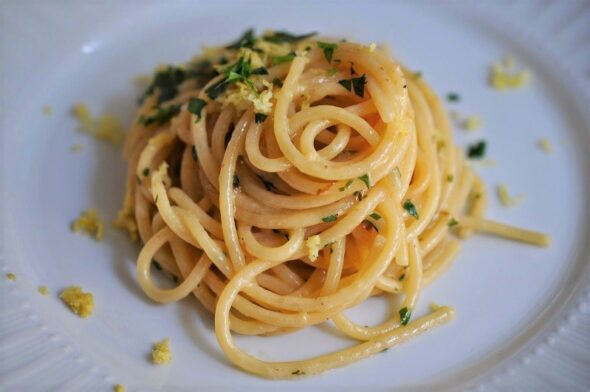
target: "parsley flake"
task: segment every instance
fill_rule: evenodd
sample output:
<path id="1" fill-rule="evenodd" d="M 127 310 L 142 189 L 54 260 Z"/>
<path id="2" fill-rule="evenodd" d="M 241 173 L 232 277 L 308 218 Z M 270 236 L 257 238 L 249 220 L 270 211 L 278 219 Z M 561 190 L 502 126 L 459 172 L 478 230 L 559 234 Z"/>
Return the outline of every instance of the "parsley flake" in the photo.
<path id="1" fill-rule="evenodd" d="M 342 192 L 349 188 L 350 186 L 353 182 L 353 180 L 348 180 L 345 184 L 344 186 L 339 188 L 339 191 Z"/>
<path id="2" fill-rule="evenodd" d="M 452 227 L 459 224 L 459 222 L 453 217 L 452 217 L 447 224 L 449 226 L 447 227 Z"/>
<path id="3" fill-rule="evenodd" d="M 338 216 L 337 214 L 333 214 L 333 215 L 326 216 L 322 218 L 322 221 L 327 223 L 336 221 Z"/>
<path id="4" fill-rule="evenodd" d="M 365 174 L 357 178 L 362 181 L 364 182 L 367 188 L 370 188 L 370 182 L 369 175 L 367 174 Z"/>
<path id="5" fill-rule="evenodd" d="M 149 126 L 153 124 L 157 125 L 161 125 L 166 123 L 173 117 L 180 112 L 181 105 L 172 105 L 165 108 L 158 108 L 155 114 L 151 116 L 145 116 L 143 115 L 139 117 L 138 122 L 145 126 Z"/>
<path id="6" fill-rule="evenodd" d="M 255 116 L 255 122 L 258 124 L 262 123 L 266 120 L 267 116 L 266 114 L 260 113 L 256 113 Z"/>
<path id="7" fill-rule="evenodd" d="M 283 86 L 283 82 L 277 77 L 275 77 L 274 79 L 273 77 L 272 83 L 274 86 L 281 87 Z"/>
<path id="8" fill-rule="evenodd" d="M 400 308 L 399 312 L 401 324 L 405 326 L 406 325 L 407 325 L 410 319 L 411 315 L 411 311 L 406 307 L 405 307 L 401 309 Z"/>
<path id="9" fill-rule="evenodd" d="M 196 122 L 197 122 L 201 119 L 201 115 L 202 109 L 206 106 L 207 102 L 205 100 L 198 98 L 191 98 L 188 104 L 188 111 L 193 114 L 197 116 L 197 118 Z"/>
<path id="10" fill-rule="evenodd" d="M 460 97 L 459 94 L 452 92 L 451 92 L 447 94 L 447 100 L 450 102 L 458 102 L 460 101 Z"/>
<path id="11" fill-rule="evenodd" d="M 416 219 L 419 219 L 419 215 L 417 210 L 414 204 L 409 199 L 404 202 L 403 207 L 408 213 L 408 214 L 412 216 Z"/>
<path id="12" fill-rule="evenodd" d="M 353 91 L 358 96 L 362 98 L 364 97 L 364 91 L 366 82 L 367 84 L 366 78 L 366 74 L 364 74 L 359 77 L 349 79 L 341 80 L 337 82 L 349 91 Z"/>
<path id="13" fill-rule="evenodd" d="M 146 168 L 144 168 L 142 172 L 143 176 L 147 177 L 149 174 L 150 170 L 147 166 Z"/>
<path id="14" fill-rule="evenodd" d="M 271 58 L 271 62 L 273 66 L 279 65 L 285 63 L 290 62 L 294 59 L 296 55 L 294 52 L 291 52 L 286 55 L 280 56 L 275 56 Z"/>
<path id="15" fill-rule="evenodd" d="M 485 156 L 486 148 L 486 142 L 482 140 L 479 141 L 472 145 L 468 146 L 467 153 L 468 158 L 473 159 L 481 159 Z"/>
<path id="16" fill-rule="evenodd" d="M 374 212 L 369 215 L 369 216 L 375 220 L 377 220 L 381 219 L 381 217 L 378 213 Z"/>
<path id="17" fill-rule="evenodd" d="M 324 55 L 324 56 L 328 62 L 329 63 L 331 63 L 334 51 L 337 47 L 337 44 L 333 43 L 329 43 L 318 41 L 317 40 L 317 44 L 318 48 L 323 49 Z"/>
<path id="18" fill-rule="evenodd" d="M 286 31 L 279 31 L 268 34 L 262 37 L 263 40 L 269 42 L 276 44 L 291 43 L 303 40 L 311 37 L 318 34 L 316 32 L 312 32 L 300 35 L 295 35 Z"/>
<path id="19" fill-rule="evenodd" d="M 243 47 L 248 48 L 253 48 L 253 47 L 255 43 L 256 39 L 254 35 L 254 28 L 253 30 L 252 28 L 245 31 L 240 38 L 227 46 L 226 45 L 226 49 L 238 49 Z"/>

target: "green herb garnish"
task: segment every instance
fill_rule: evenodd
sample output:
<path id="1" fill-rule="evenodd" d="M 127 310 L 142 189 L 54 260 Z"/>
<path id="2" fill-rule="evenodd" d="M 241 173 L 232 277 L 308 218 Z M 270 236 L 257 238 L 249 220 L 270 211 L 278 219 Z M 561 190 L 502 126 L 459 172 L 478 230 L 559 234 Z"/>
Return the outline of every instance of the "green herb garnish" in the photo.
<path id="1" fill-rule="evenodd" d="M 407 325 L 410 319 L 411 315 L 411 311 L 406 307 L 405 307 L 401 309 L 400 308 L 399 312 L 401 324 L 405 326 L 406 325 Z"/>
<path id="2" fill-rule="evenodd" d="M 484 157 L 486 150 L 486 142 L 482 140 L 479 141 L 472 145 L 468 146 L 467 153 L 468 158 L 473 159 L 480 159 Z"/>
<path id="3" fill-rule="evenodd" d="M 419 219 L 419 215 L 417 210 L 414 204 L 409 199 L 404 202 L 403 207 L 408 213 L 416 219 Z"/>
<path id="4" fill-rule="evenodd" d="M 286 31 L 277 31 L 267 35 L 263 36 L 262 39 L 268 42 L 277 44 L 286 43 L 291 43 L 306 39 L 313 36 L 317 34 L 317 32 L 311 32 L 306 34 L 300 35 L 295 35 L 290 33 Z"/>
<path id="5" fill-rule="evenodd" d="M 330 63 L 331 63 L 334 51 L 337 47 L 337 44 L 333 43 L 329 43 L 318 41 L 317 40 L 317 44 L 318 48 L 323 49 L 324 55 L 329 64 Z"/>
<path id="6" fill-rule="evenodd" d="M 255 43 L 256 39 L 254 35 L 254 28 L 253 30 L 252 28 L 245 31 L 240 38 L 227 46 L 226 45 L 226 49 L 238 49 L 244 47 L 249 48 L 253 48 L 253 47 Z"/>
<path id="7" fill-rule="evenodd" d="M 259 124 L 259 123 L 263 123 L 266 120 L 267 116 L 266 114 L 260 113 L 256 113 L 255 116 L 255 122 Z"/>
<path id="8" fill-rule="evenodd" d="M 452 182 L 454 179 L 454 175 L 450 174 L 448 174 L 446 178 L 447 182 Z"/>
<path id="9" fill-rule="evenodd" d="M 327 223 L 331 222 L 336 221 L 338 216 L 337 214 L 333 214 L 333 215 L 326 216 L 322 218 L 322 221 Z"/>
<path id="10" fill-rule="evenodd" d="M 359 77 L 349 79 L 341 80 L 338 83 L 342 85 L 346 90 L 350 91 L 354 90 L 355 94 L 360 97 L 364 97 L 364 92 L 365 84 L 367 83 L 365 73 Z"/>
<path id="11" fill-rule="evenodd" d="M 377 220 L 381 219 L 381 217 L 378 213 L 374 212 L 369 215 L 369 216 L 375 220 Z"/>
<path id="12" fill-rule="evenodd" d="M 349 188 L 350 186 L 353 182 L 353 180 L 348 180 L 345 184 L 344 186 L 339 188 L 339 191 L 342 192 Z"/>
<path id="13" fill-rule="evenodd" d="M 147 177 L 149 174 L 150 170 L 147 166 L 146 168 L 144 168 L 142 172 L 143 176 Z"/>
<path id="14" fill-rule="evenodd" d="M 460 97 L 459 94 L 452 92 L 447 94 L 447 100 L 450 102 L 458 102 L 460 101 Z"/>
<path id="15" fill-rule="evenodd" d="M 161 125 L 169 121 L 173 117 L 180 112 L 181 105 L 172 105 L 165 108 L 158 108 L 155 114 L 151 116 L 141 116 L 138 120 L 139 123 L 145 126 L 149 126 L 153 124 Z"/>
<path id="16" fill-rule="evenodd" d="M 449 226 L 447 227 L 452 227 L 460 223 L 453 217 L 452 217 L 447 224 Z"/>
<path id="17" fill-rule="evenodd" d="M 280 56 L 275 56 L 271 58 L 271 62 L 273 66 L 279 65 L 287 62 L 291 62 L 295 57 L 297 55 L 293 52 L 291 52 L 286 55 Z"/>
<path id="18" fill-rule="evenodd" d="M 293 372 L 292 371 L 292 375 L 305 375 L 305 372 L 302 371 L 298 369 L 296 370 Z"/>
<path id="19" fill-rule="evenodd" d="M 367 174 L 361 175 L 363 176 L 358 177 L 358 179 L 364 182 L 367 188 L 370 188 L 370 182 L 369 175 Z"/>
<path id="20" fill-rule="evenodd" d="M 188 111 L 193 114 L 197 115 L 197 122 L 201 119 L 201 115 L 202 109 L 206 106 L 207 102 L 205 100 L 198 98 L 191 98 L 188 104 Z"/>
<path id="21" fill-rule="evenodd" d="M 175 97 L 178 92 L 178 87 L 186 78 L 186 73 L 183 69 L 170 65 L 166 69 L 156 73 L 153 80 L 145 92 L 143 97 L 153 94 L 157 89 L 159 92 L 157 104 L 160 104 Z"/>
<path id="22" fill-rule="evenodd" d="M 403 281 L 405 277 L 405 274 L 402 274 L 398 279 L 399 281 Z"/>

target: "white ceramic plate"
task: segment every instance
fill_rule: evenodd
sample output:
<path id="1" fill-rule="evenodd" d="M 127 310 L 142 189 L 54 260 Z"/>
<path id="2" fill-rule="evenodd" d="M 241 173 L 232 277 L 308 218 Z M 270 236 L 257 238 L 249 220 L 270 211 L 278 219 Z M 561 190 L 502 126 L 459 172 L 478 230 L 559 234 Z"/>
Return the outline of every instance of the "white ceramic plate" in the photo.
<path id="1" fill-rule="evenodd" d="M 129 390 L 214 389 L 319 389 L 390 390 L 394 387 L 421 389 L 548 390 L 586 390 L 590 384 L 589 196 L 590 184 L 589 132 L 590 8 L 588 1 L 496 3 L 453 2 L 441 7 L 432 2 L 411 3 L 361 2 L 299 2 L 295 5 L 261 2 L 113 2 L 6 2 L 0 6 L 2 129 L 2 273 L 15 272 L 16 282 L 0 279 L 0 390 L 111 390 L 115 382 L 125 384 Z M 268 382 L 244 373 L 229 364 L 216 344 L 211 319 L 193 299 L 164 307 L 144 298 L 133 276 L 136 251 L 123 234 L 109 227 L 102 243 L 71 233 L 68 225 L 84 208 L 97 207 L 105 221 L 112 220 L 121 203 L 125 165 L 118 150 L 79 133 L 69 111 L 76 101 L 85 101 L 95 113 L 109 111 L 129 123 L 139 91 L 130 82 L 135 74 L 150 72 L 158 63 L 184 61 L 200 50 L 201 45 L 227 42 L 249 26 L 306 32 L 315 30 L 364 42 L 388 43 L 407 65 L 421 72 L 440 94 L 460 92 L 461 103 L 449 105 L 465 114 L 480 114 L 484 125 L 478 133 L 455 132 L 460 144 L 486 139 L 496 167 L 478 167 L 492 193 L 489 218 L 546 231 L 553 237 L 553 245 L 545 250 L 485 236 L 470 238 L 452 269 L 422 295 L 423 312 L 430 301 L 453 305 L 458 313 L 455 321 L 404 345 L 345 368 L 291 382 Z M 312 328 L 288 337 L 237 339 L 252 353 L 268 359 L 291 359 L 324 352 L 352 343 L 331 334 L 330 328 Z M 534 82 L 524 90 L 499 93 L 486 86 L 488 66 L 509 52 L 534 72 Z M 76 283 L 96 294 L 96 314 L 84 321 L 70 313 L 56 297 L 60 289 Z M 152 342 L 170 336 L 174 359 L 169 366 L 154 367 L 147 360 Z M 492 191 L 499 182 L 505 182 L 513 193 L 526 193 L 526 202 L 509 210 L 499 205 Z M 356 320 L 377 321 L 387 315 L 387 304 L 376 300 L 350 312 Z M 535 145 L 542 136 L 553 142 L 554 154 L 546 154 Z M 49 297 L 38 295 L 36 287 L 43 284 L 49 286 Z M 68 148 L 79 142 L 83 151 L 72 155 Z M 44 105 L 52 106 L 53 115 L 42 115 Z"/>

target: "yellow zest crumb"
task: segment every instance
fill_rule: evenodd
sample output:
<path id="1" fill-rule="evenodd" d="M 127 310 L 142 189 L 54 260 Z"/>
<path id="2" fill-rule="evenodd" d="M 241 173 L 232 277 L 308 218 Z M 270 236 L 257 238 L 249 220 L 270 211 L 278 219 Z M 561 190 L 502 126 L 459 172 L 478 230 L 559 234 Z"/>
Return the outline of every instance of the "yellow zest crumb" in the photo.
<path id="1" fill-rule="evenodd" d="M 544 152 L 548 153 L 552 153 L 553 152 L 553 148 L 551 143 L 548 139 L 544 138 L 543 138 L 538 141 L 539 148 L 540 147 Z"/>
<path id="2" fill-rule="evenodd" d="M 75 153 L 80 152 L 83 148 L 84 147 L 80 144 L 73 144 L 69 149 L 70 152 Z"/>
<path id="3" fill-rule="evenodd" d="M 120 384 L 116 384 L 114 388 L 114 392 L 125 392 L 126 390 L 124 386 Z"/>
<path id="4" fill-rule="evenodd" d="M 517 72 L 514 71 L 515 65 L 515 59 L 511 56 L 506 56 L 503 61 L 493 64 L 491 68 L 490 83 L 493 88 L 499 91 L 503 91 L 507 89 L 516 89 L 526 86 L 532 78 L 532 73 L 528 68 Z"/>
<path id="5" fill-rule="evenodd" d="M 309 237 L 306 242 L 306 245 L 308 249 L 308 256 L 311 261 L 313 261 L 317 260 L 319 253 L 320 248 L 321 240 L 319 235 L 316 235 Z"/>
<path id="6" fill-rule="evenodd" d="M 93 294 L 88 292 L 83 292 L 80 286 L 69 286 L 60 293 L 60 297 L 66 305 L 68 305 L 74 313 L 82 318 L 86 318 L 92 314 L 94 307 L 94 303 Z"/>
<path id="7" fill-rule="evenodd" d="M 104 225 L 102 221 L 98 218 L 97 211 L 93 208 L 91 208 L 83 212 L 82 212 L 77 220 L 73 222 L 72 227 L 72 232 L 78 232 L 80 231 L 84 234 L 93 237 L 98 241 L 102 240 L 104 233 Z"/>
<path id="8" fill-rule="evenodd" d="M 47 286 L 43 285 L 38 287 L 38 291 L 41 295 L 46 296 L 50 293 L 49 292 Z"/>
<path id="9" fill-rule="evenodd" d="M 15 281 L 16 279 L 16 275 L 13 273 L 7 273 L 6 275 L 6 279 L 10 281 Z"/>
<path id="10" fill-rule="evenodd" d="M 172 356 L 170 350 L 169 343 L 169 339 L 165 338 L 163 341 L 157 342 L 153 345 L 152 352 L 152 359 L 153 363 L 158 364 L 164 364 L 168 363 L 172 360 Z"/>
<path id="11" fill-rule="evenodd" d="M 475 115 L 471 115 L 464 119 L 463 126 L 464 128 L 469 131 L 473 131 L 478 130 L 481 126 L 482 121 L 480 117 Z"/>
<path id="12" fill-rule="evenodd" d="M 376 42 L 375 44 L 374 42 L 370 44 L 369 47 L 369 52 L 373 52 L 375 51 L 377 47 Z"/>
<path id="13" fill-rule="evenodd" d="M 524 201 L 525 195 L 521 194 L 515 197 L 511 197 L 508 192 L 507 186 L 503 183 L 498 185 L 497 190 L 498 196 L 501 204 L 507 207 L 511 207 Z"/>
<path id="14" fill-rule="evenodd" d="M 78 129 L 83 132 L 91 135 L 99 139 L 115 144 L 121 143 L 124 137 L 124 134 L 121 129 L 118 119 L 109 114 L 102 115 L 98 118 L 94 118 L 88 108 L 84 103 L 79 103 L 74 106 L 73 112 L 78 121 Z"/>
<path id="15" fill-rule="evenodd" d="M 47 116 L 51 115 L 53 111 L 52 107 L 48 106 L 44 106 L 43 109 L 43 114 Z"/>

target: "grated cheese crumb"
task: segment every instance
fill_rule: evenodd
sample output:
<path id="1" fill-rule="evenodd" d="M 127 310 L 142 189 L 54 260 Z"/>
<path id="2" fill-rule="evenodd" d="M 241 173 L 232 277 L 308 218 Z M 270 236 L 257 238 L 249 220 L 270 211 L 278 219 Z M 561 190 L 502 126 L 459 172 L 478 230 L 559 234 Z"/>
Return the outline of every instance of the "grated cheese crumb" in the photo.
<path id="1" fill-rule="evenodd" d="M 498 196 L 501 204 L 507 207 L 511 207 L 524 201 L 525 195 L 521 194 L 515 197 L 511 197 L 508 192 L 507 186 L 503 183 L 498 185 L 497 190 Z"/>
<path id="2" fill-rule="evenodd" d="M 43 285 L 38 287 L 38 291 L 41 295 L 46 296 L 50 293 L 49 292 L 47 286 Z"/>
<path id="3" fill-rule="evenodd" d="M 53 112 L 53 110 L 51 106 L 44 106 L 43 109 L 43 114 L 47 116 L 50 116 Z"/>
<path id="4" fill-rule="evenodd" d="M 74 313 L 82 318 L 86 318 L 92 314 L 94 307 L 94 303 L 93 294 L 88 292 L 83 292 L 80 286 L 69 286 L 61 292 L 60 297 L 66 305 L 68 305 Z"/>
<path id="5" fill-rule="evenodd" d="M 551 143 L 548 139 L 544 138 L 543 138 L 538 141 L 539 148 L 540 147 L 544 152 L 548 153 L 552 153 L 553 152 L 553 148 Z"/>
<path id="6" fill-rule="evenodd" d="M 319 235 L 316 235 L 309 237 L 306 242 L 306 245 L 308 249 L 308 256 L 311 261 L 313 261 L 317 260 L 319 253 L 320 248 L 321 240 Z"/>
<path id="7" fill-rule="evenodd" d="M 532 78 L 532 72 L 528 69 L 523 69 L 517 72 L 514 72 L 515 64 L 515 59 L 511 56 L 506 56 L 503 61 L 493 64 L 491 68 L 490 83 L 493 88 L 499 91 L 503 91 L 509 89 L 516 89 L 521 88 L 528 84 Z"/>
<path id="8" fill-rule="evenodd" d="M 473 131 L 478 130 L 481 126 L 482 121 L 480 117 L 475 115 L 470 115 L 464 120 L 463 125 L 464 128 L 469 131 Z"/>
<path id="9" fill-rule="evenodd" d="M 115 144 L 121 143 L 124 137 L 124 133 L 122 131 L 117 118 L 109 114 L 104 114 L 98 118 L 94 118 L 87 106 L 83 103 L 79 103 L 74 106 L 73 112 L 78 121 L 78 129 L 95 137 L 100 140 L 106 141 Z"/>
<path id="10" fill-rule="evenodd" d="M 120 384 L 116 384 L 114 388 L 114 392 L 125 392 L 126 390 L 124 386 Z"/>
<path id="11" fill-rule="evenodd" d="M 152 352 L 152 359 L 153 363 L 158 364 L 164 364 L 168 363 L 172 360 L 172 356 L 170 350 L 169 343 L 169 339 L 165 338 L 163 341 L 157 342 L 153 345 Z"/>
<path id="12" fill-rule="evenodd" d="M 374 42 L 370 44 L 369 47 L 369 52 L 371 52 L 371 53 L 375 51 L 377 47 L 376 42 L 375 44 Z"/>
<path id="13" fill-rule="evenodd" d="M 78 232 L 80 231 L 84 234 L 94 238 L 98 241 L 102 240 L 104 233 L 104 225 L 102 221 L 98 218 L 97 211 L 93 208 L 91 208 L 83 212 L 82 212 L 77 220 L 73 222 L 72 227 L 72 232 Z"/>
<path id="14" fill-rule="evenodd" d="M 6 275 L 6 279 L 10 281 L 15 281 L 16 279 L 16 275 L 13 273 L 7 273 Z"/>

